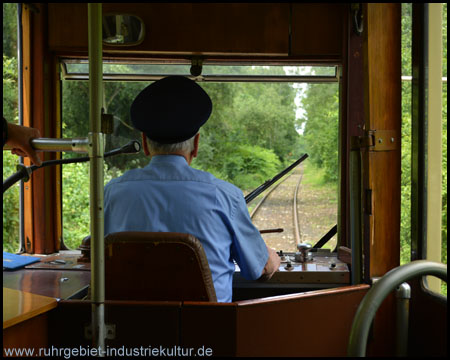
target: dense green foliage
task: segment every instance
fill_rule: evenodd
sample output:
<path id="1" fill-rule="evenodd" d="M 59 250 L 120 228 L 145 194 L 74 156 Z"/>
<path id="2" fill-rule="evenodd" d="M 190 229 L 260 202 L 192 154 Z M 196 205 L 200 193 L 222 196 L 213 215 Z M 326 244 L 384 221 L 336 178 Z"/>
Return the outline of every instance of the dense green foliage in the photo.
<path id="1" fill-rule="evenodd" d="M 401 264 L 409 262 L 411 255 L 411 162 L 411 94 L 411 82 L 403 81 L 402 84 L 402 143 L 401 162 L 402 166 L 401 179 L 401 209 L 400 232 L 400 260 Z M 402 76 L 412 76 L 411 60 L 412 38 L 411 26 L 412 22 L 412 9 L 411 4 L 402 4 Z"/>
<path id="2" fill-rule="evenodd" d="M 3 3 L 3 31 L 4 35 L 3 40 L 3 116 L 11 122 L 18 123 L 17 79 L 16 40 L 16 14 L 17 8 L 16 4 L 7 4 Z M 3 250 L 15 253 L 19 248 L 19 187 L 17 183 L 7 191 L 3 196 Z M 3 152 L 3 179 L 5 179 L 13 173 L 18 162 L 17 156 L 13 155 L 9 152 Z M 12 35 L 5 37 L 5 33 Z"/>
<path id="3" fill-rule="evenodd" d="M 19 184 L 14 184 L 3 196 L 3 251 L 14 252 L 19 251 Z M 13 155 L 9 152 L 3 152 L 3 178 L 5 179 L 15 171 L 15 167 L 17 163 L 17 156 Z"/>
<path id="4" fill-rule="evenodd" d="M 318 167 L 324 169 L 324 179 L 329 182 L 336 184 L 338 180 L 338 132 L 339 110 L 339 99 L 338 84 L 309 84 L 304 97 L 302 99 L 302 103 L 306 113 L 304 117 L 300 118 L 300 126 L 304 126 L 304 139 L 306 151 L 310 156 L 313 163 Z"/>
<path id="5" fill-rule="evenodd" d="M 9 57 L 9 58 L 17 56 L 17 3 L 3 3 L 3 55 Z"/>
<path id="6" fill-rule="evenodd" d="M 64 238 L 65 245 L 71 248 L 75 248 L 79 246 L 82 239 L 90 233 L 89 225 L 90 223 L 89 200 L 89 163 L 83 163 L 65 164 L 63 171 L 63 216 Z M 112 177 L 105 164 L 104 170 L 105 184 L 110 181 Z"/>

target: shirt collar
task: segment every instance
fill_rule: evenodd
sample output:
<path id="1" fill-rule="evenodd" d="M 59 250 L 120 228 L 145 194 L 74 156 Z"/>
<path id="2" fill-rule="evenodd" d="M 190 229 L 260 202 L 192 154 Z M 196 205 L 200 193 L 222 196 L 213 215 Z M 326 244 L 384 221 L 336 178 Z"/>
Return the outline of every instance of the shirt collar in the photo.
<path id="1" fill-rule="evenodd" d="M 153 155 L 149 164 L 158 164 L 169 163 L 179 165 L 188 165 L 187 161 L 186 160 L 183 156 L 179 155 L 155 155 L 154 157 Z"/>

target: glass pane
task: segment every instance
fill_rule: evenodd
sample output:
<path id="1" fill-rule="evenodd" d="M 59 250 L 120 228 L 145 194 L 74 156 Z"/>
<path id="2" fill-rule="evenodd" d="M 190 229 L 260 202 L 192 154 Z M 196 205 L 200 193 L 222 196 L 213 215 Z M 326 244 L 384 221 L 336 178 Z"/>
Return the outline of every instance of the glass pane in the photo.
<path id="1" fill-rule="evenodd" d="M 291 177 L 284 184 L 292 190 L 281 192 L 264 206 L 274 213 L 269 220 L 255 217 L 254 222 L 259 229 L 282 227 L 286 230 L 280 234 L 264 234 L 264 240 L 275 249 L 290 252 L 296 252 L 296 241 L 293 228 L 292 215 L 293 189 L 299 178 L 303 176 L 298 197 L 298 205 L 301 239 L 314 244 L 336 224 L 337 216 L 338 111 L 339 96 L 337 83 L 309 85 L 285 82 L 199 82 L 211 97 L 213 104 L 213 113 L 201 130 L 199 155 L 191 164 L 195 168 L 206 171 L 241 188 L 247 194 L 288 166 L 306 152 L 311 156 L 302 165 L 291 173 Z M 71 247 L 77 247 L 89 229 L 88 186 L 88 164 L 80 164 L 72 168 L 63 166 L 63 182 L 64 240 Z M 129 110 L 134 97 L 151 82 L 110 81 L 104 83 L 104 106 L 106 113 L 114 115 L 114 133 L 106 136 L 106 151 L 120 147 L 133 139 L 141 140 L 140 133 L 132 128 Z M 64 137 L 84 137 L 88 131 L 88 82 L 72 80 L 63 82 L 63 125 Z M 121 155 L 105 159 L 105 183 L 131 169 L 147 165 L 150 159 L 142 153 L 135 155 Z M 263 74 L 264 71 L 309 74 L 319 73 L 318 69 L 271 67 L 267 69 L 260 67 L 227 66 L 228 73 Z M 161 69 L 170 74 L 177 73 L 183 66 L 165 65 Z M 114 66 L 122 72 L 134 73 L 135 65 L 121 65 Z M 226 67 L 208 67 L 215 74 Z M 287 211 L 273 210 L 273 206 L 282 206 Z M 248 206 L 251 212 L 259 198 Z M 335 239 L 327 246 L 333 248 L 336 243 Z M 64 157 L 77 156 L 65 153 Z M 74 182 L 75 174 L 79 185 Z M 154 65 L 147 67 L 155 69 Z"/>
<path id="2" fill-rule="evenodd" d="M 231 75 L 272 76 L 281 75 L 279 76 L 293 75 L 316 76 L 335 76 L 335 67 L 322 67 L 300 66 L 224 66 L 204 65 L 203 68 L 202 75 Z"/>
<path id="3" fill-rule="evenodd" d="M 245 65 L 215 65 L 203 64 L 202 76 L 223 75 L 272 76 L 324 76 L 335 77 L 336 73 L 336 67 L 332 66 L 324 67 L 300 66 L 267 66 L 257 65 L 253 66 Z M 181 75 L 190 76 L 190 64 L 131 64 L 103 63 L 103 70 L 104 74 L 129 74 L 152 75 Z M 80 63 L 66 62 L 68 74 L 87 74 L 89 71 L 88 64 L 84 63 Z"/>
<path id="4" fill-rule="evenodd" d="M 145 33 L 144 30 L 144 25 L 141 19 L 132 15 L 112 14 L 103 16 L 103 43 L 110 45 L 128 45 L 140 43 L 143 39 Z"/>

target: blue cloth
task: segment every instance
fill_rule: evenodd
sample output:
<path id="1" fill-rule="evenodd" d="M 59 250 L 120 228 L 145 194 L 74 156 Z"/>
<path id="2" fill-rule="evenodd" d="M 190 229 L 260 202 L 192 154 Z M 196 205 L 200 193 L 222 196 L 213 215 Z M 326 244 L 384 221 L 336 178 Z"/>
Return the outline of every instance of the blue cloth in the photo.
<path id="1" fill-rule="evenodd" d="M 237 262 L 244 277 L 250 280 L 259 278 L 268 259 L 268 253 L 265 243 L 260 234 L 251 221 L 242 192 L 239 188 L 227 182 L 218 179 L 208 173 L 190 167 L 184 157 L 176 155 L 153 156 L 149 164 L 145 168 L 129 170 L 120 177 L 112 180 L 105 187 L 105 235 L 115 232 L 126 231 L 174 232 L 189 233 L 197 237 L 202 244 L 208 260 L 218 301 L 225 302 L 232 302 L 232 283 L 235 267 L 233 259 Z"/>
<path id="2" fill-rule="evenodd" d="M 37 262 L 41 261 L 40 257 L 35 257 L 24 255 L 12 254 L 7 252 L 3 252 L 3 269 L 11 270 L 15 270 L 26 266 L 27 265 Z"/>

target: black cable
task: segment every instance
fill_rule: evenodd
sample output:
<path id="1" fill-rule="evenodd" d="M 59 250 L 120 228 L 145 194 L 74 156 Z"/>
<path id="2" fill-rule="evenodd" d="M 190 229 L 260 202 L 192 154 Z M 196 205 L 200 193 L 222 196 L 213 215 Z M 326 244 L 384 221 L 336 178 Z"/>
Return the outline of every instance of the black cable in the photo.
<path id="1" fill-rule="evenodd" d="M 3 193 L 7 190 L 18 181 L 22 179 L 28 180 L 32 172 L 39 169 L 43 167 L 57 165 L 72 163 L 87 162 L 91 158 L 87 157 L 83 157 L 67 159 L 51 160 L 43 162 L 40 166 L 34 165 L 27 167 L 22 165 L 18 165 L 18 171 L 14 174 L 6 179 L 3 183 Z M 131 154 L 140 152 L 141 145 L 137 140 L 133 140 L 128 143 L 120 148 L 112 150 L 104 154 L 104 158 L 121 154 Z"/>

